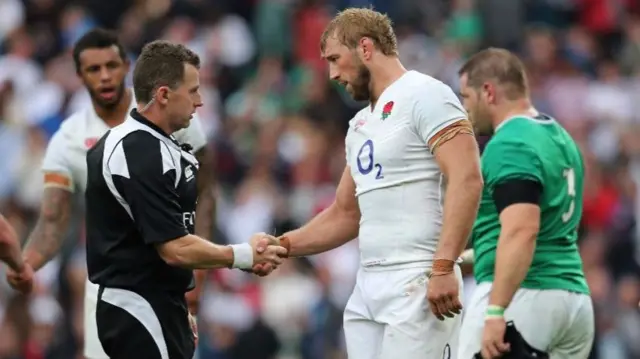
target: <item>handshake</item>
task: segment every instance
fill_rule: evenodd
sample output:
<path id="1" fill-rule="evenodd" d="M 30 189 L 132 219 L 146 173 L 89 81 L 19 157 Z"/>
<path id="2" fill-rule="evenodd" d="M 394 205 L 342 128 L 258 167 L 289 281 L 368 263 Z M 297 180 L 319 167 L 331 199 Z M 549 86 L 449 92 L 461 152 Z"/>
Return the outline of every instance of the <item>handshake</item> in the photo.
<path id="1" fill-rule="evenodd" d="M 290 244 L 287 237 L 276 237 L 263 233 L 258 233 L 253 235 L 248 243 L 238 244 L 229 246 L 233 249 L 234 256 L 233 267 L 261 276 L 265 276 L 269 274 L 284 262 L 285 258 L 287 258 L 290 250 Z"/>

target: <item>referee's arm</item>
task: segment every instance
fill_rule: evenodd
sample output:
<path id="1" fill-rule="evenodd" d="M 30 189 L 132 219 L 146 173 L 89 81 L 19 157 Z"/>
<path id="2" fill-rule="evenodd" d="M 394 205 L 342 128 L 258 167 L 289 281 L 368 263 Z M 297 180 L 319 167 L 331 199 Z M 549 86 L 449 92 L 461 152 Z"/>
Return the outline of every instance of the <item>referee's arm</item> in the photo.
<path id="1" fill-rule="evenodd" d="M 113 180 L 129 206 L 136 225 L 145 243 L 155 245 L 161 258 L 170 265 L 192 269 L 201 269 L 231 267 L 234 262 L 234 252 L 231 247 L 216 245 L 198 236 L 189 234 L 182 220 L 182 211 L 178 202 L 179 198 L 175 188 L 176 170 L 180 170 L 180 165 L 174 163 L 167 149 L 160 146 L 167 146 L 146 131 L 137 131 L 125 137 L 122 141 L 122 152 L 116 151 L 109 159 L 109 166 L 114 174 L 123 172 L 114 168 L 125 165 L 128 170 L 128 177 L 113 175 Z"/>

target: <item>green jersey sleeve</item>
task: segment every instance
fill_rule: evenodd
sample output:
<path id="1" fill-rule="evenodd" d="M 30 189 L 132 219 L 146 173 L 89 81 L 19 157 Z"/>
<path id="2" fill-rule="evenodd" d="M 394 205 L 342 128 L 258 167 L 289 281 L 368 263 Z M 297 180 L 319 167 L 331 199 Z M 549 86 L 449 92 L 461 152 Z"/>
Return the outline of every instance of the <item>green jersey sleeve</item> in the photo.
<path id="1" fill-rule="evenodd" d="M 485 178 L 485 184 L 492 188 L 499 184 L 511 179 L 521 179 L 534 181 L 543 184 L 542 166 L 541 161 L 534 149 L 519 141 L 501 141 L 494 143 L 489 143 L 483 156 L 483 170 Z"/>

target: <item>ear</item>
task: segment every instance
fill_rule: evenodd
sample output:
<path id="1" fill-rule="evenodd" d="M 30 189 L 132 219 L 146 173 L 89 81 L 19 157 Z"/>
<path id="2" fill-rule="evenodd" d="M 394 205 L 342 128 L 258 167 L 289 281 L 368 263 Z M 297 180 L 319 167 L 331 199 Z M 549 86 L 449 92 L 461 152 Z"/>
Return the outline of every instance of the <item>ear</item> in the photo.
<path id="1" fill-rule="evenodd" d="M 359 50 L 363 60 L 370 60 L 373 53 L 374 49 L 375 48 L 372 40 L 368 37 L 363 37 L 359 40 L 359 44 L 358 49 Z"/>
<path id="2" fill-rule="evenodd" d="M 483 96 L 486 97 L 488 103 L 494 103 L 495 101 L 495 88 L 492 83 L 487 82 L 483 83 L 482 88 L 481 88 Z"/>
<path id="3" fill-rule="evenodd" d="M 157 102 L 162 104 L 165 105 L 168 103 L 169 98 L 169 94 L 170 92 L 168 86 L 160 86 L 156 91 L 155 95 L 156 101 Z"/>

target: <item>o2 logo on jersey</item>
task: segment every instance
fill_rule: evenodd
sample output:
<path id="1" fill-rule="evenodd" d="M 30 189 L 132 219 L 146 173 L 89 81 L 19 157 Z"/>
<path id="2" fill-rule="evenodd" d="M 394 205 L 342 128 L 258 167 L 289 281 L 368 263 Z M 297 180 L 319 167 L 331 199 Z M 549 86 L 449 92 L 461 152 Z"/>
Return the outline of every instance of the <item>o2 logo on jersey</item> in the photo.
<path id="1" fill-rule="evenodd" d="M 376 169 L 375 179 L 380 179 L 384 178 L 382 171 L 382 167 L 380 164 L 374 163 L 374 146 L 373 141 L 370 139 L 363 144 L 358 153 L 357 160 L 357 166 L 360 173 L 364 175 L 367 175 Z M 363 164 L 362 158 L 365 157 L 365 164 Z"/>

